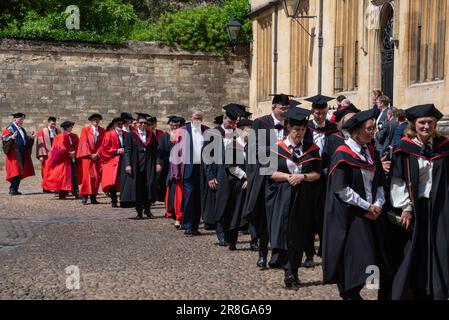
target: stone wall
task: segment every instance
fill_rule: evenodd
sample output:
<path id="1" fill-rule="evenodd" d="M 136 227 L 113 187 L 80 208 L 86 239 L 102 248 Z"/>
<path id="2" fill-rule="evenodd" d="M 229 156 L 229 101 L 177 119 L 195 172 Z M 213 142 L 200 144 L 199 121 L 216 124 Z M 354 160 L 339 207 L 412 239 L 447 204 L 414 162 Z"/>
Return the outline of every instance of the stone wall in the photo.
<path id="1" fill-rule="evenodd" d="M 238 53 L 220 57 L 197 52 L 189 52 L 155 43 L 132 42 L 119 46 L 72 43 L 58 43 L 0 40 L 0 116 L 2 128 L 11 121 L 10 113 L 21 111 L 27 114 L 24 127 L 30 132 L 44 126 L 49 115 L 54 115 L 61 121 L 68 119 L 76 121 L 75 132 L 80 132 L 82 126 L 88 124 L 87 117 L 94 112 L 100 112 L 104 117 L 103 126 L 122 112 L 145 112 L 159 118 L 159 127 L 166 128 L 166 116 L 174 114 L 188 117 L 190 107 L 197 106 L 205 111 L 207 122 L 211 123 L 214 117 L 221 113 L 221 107 L 231 101 L 247 105 L 249 101 L 249 48 L 239 48 Z M 3 153 L 0 162 L 3 162 Z"/>

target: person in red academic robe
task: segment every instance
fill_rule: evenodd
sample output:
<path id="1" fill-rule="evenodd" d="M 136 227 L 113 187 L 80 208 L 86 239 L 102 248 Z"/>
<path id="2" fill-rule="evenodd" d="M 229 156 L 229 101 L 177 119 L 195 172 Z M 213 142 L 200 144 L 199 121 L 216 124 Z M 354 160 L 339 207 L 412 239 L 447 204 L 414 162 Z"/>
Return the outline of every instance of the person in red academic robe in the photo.
<path id="1" fill-rule="evenodd" d="M 77 151 L 76 157 L 80 160 L 82 175 L 79 177 L 81 182 L 80 194 L 82 197 L 82 201 L 86 206 L 89 195 L 92 204 L 100 204 L 96 199 L 101 180 L 99 150 L 102 144 L 102 141 L 106 132 L 105 129 L 100 127 L 99 124 L 102 119 L 101 114 L 93 114 L 88 119 L 91 123 L 91 125 L 84 127 L 81 132 L 79 145 Z"/>
<path id="2" fill-rule="evenodd" d="M 78 194 L 78 173 L 77 162 L 75 158 L 79 142 L 79 139 L 77 135 L 71 132 L 75 123 L 71 121 L 64 121 L 61 125 L 63 131 L 54 138 L 53 145 L 48 157 L 47 164 L 45 168 L 45 178 L 42 185 L 45 190 L 54 190 L 59 192 L 59 199 L 64 200 L 71 191 L 77 198 Z"/>
<path id="3" fill-rule="evenodd" d="M 41 163 L 42 185 L 44 184 L 45 178 L 46 167 L 48 163 L 48 157 L 52 147 L 54 139 L 60 132 L 56 127 L 56 117 L 48 117 L 48 123 L 47 127 L 41 129 L 37 134 L 36 138 L 37 142 L 36 149 L 36 157 Z M 51 190 L 42 189 L 46 193 L 50 192 Z"/>
<path id="4" fill-rule="evenodd" d="M 119 117 L 113 119 L 110 125 L 111 129 L 106 132 L 99 152 L 101 164 L 101 186 L 103 191 L 110 194 L 112 207 L 118 207 L 117 200 L 117 190 L 120 190 L 120 175 L 124 150 L 124 143 L 127 133 L 122 130 L 123 124 L 123 119 Z"/>
<path id="5" fill-rule="evenodd" d="M 185 123 L 185 119 L 177 116 L 170 116 L 168 123 L 170 125 L 170 129 L 161 135 L 158 141 L 158 156 L 156 170 L 160 172 L 159 185 L 160 190 L 165 190 L 165 199 L 166 217 L 174 219 L 176 228 L 180 228 L 183 215 L 182 210 L 182 184 L 180 180 L 176 181 L 170 177 L 170 155 L 177 129 Z"/>
<path id="6" fill-rule="evenodd" d="M 6 128 L 2 133 L 2 147 L 5 154 L 6 180 L 10 182 L 9 195 L 18 195 L 22 194 L 18 191 L 21 180 L 27 177 L 35 175 L 31 157 L 31 153 L 34 142 L 34 131 L 31 136 L 28 136 L 26 132 L 22 127 L 26 115 L 20 112 L 13 114 L 13 123 Z"/>

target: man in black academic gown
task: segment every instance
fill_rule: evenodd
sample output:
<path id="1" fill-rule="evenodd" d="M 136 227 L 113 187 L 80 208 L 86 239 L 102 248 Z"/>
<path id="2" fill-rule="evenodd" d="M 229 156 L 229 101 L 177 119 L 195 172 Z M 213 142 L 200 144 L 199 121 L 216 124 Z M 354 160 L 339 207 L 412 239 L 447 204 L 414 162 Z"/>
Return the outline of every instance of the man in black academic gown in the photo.
<path id="1" fill-rule="evenodd" d="M 207 229 L 215 229 L 220 246 L 224 246 L 227 244 L 225 240 L 225 234 L 221 222 L 224 213 L 222 210 L 218 210 L 218 206 L 223 206 L 223 204 L 229 196 L 229 191 L 221 185 L 226 183 L 225 179 L 227 166 L 225 162 L 225 151 L 234 142 L 236 125 L 239 117 L 244 115 L 242 111 L 234 104 L 230 104 L 224 107 L 225 111 L 223 118 L 223 123 L 215 128 L 210 141 L 206 141 L 203 154 L 203 162 L 205 155 L 211 157 L 212 163 L 205 163 L 204 167 L 207 184 L 204 197 L 203 218 L 205 225 Z M 223 182 L 217 178 L 222 177 Z M 209 150 L 213 146 L 213 150 Z"/>
<path id="2" fill-rule="evenodd" d="M 147 215 L 150 219 L 154 218 L 150 209 L 150 204 L 156 200 L 156 168 L 157 150 L 158 146 L 155 135 L 146 130 L 149 115 L 137 113 L 138 129 L 130 132 L 127 136 L 124 144 L 125 148 L 124 163 L 121 174 L 120 196 L 121 206 L 126 207 L 135 206 L 137 213 L 137 219 L 143 218 L 143 214 Z"/>
<path id="3" fill-rule="evenodd" d="M 311 141 L 319 147 L 319 155 L 322 156 L 328 140 L 331 135 L 337 132 L 337 125 L 327 120 L 328 110 L 329 112 L 328 103 L 329 101 L 334 100 L 334 98 L 321 95 L 317 95 L 304 100 L 312 103 L 312 112 L 313 120 L 310 120 L 308 124 L 308 130 L 305 139 Z M 313 259 L 315 252 L 315 234 L 318 234 L 321 242 L 322 236 L 322 230 L 327 176 L 323 173 L 319 179 L 310 185 L 313 190 L 313 205 L 314 211 L 313 218 L 314 216 L 313 230 L 310 230 L 308 248 L 306 251 L 306 259 L 304 262 L 303 266 L 307 268 L 311 268 L 315 266 Z M 321 255 L 321 250 L 319 250 L 317 255 Z"/>
<path id="4" fill-rule="evenodd" d="M 259 259 L 256 265 L 261 269 L 265 269 L 267 265 L 268 245 L 269 240 L 268 225 L 272 220 L 267 216 L 265 200 L 265 188 L 266 176 L 260 174 L 261 164 L 261 157 L 269 157 L 270 151 L 270 147 L 276 144 L 280 140 L 284 139 L 287 134 L 285 112 L 289 110 L 290 106 L 290 100 L 288 95 L 282 94 L 278 94 L 273 96 L 272 105 L 272 113 L 261 117 L 255 120 L 253 124 L 253 130 L 257 137 L 250 137 L 248 147 L 248 155 L 250 159 L 252 153 L 256 153 L 257 159 L 255 164 L 249 162 L 246 172 L 248 177 L 248 186 L 243 215 L 245 219 L 255 227 L 259 240 Z M 282 264 L 277 253 L 273 252 L 269 266 L 273 268 L 281 268 Z M 258 140 L 263 137 L 263 141 Z"/>

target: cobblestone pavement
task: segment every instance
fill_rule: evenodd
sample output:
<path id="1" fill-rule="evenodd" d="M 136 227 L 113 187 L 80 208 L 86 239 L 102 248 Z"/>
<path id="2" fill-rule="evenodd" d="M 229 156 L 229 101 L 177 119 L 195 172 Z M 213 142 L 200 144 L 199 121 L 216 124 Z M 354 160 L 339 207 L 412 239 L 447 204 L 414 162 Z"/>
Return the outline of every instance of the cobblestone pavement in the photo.
<path id="1" fill-rule="evenodd" d="M 181 231 L 175 229 L 171 220 L 164 218 L 162 204 L 157 204 L 154 210 L 156 219 L 139 221 L 130 219 L 136 215 L 132 209 L 111 208 L 105 196 L 99 197 L 100 205 L 83 206 L 79 200 L 60 201 L 52 194 L 39 193 L 40 172 L 37 176 L 24 181 L 21 188 L 25 195 L 12 197 L 7 194 L 7 183 L 1 183 L 0 191 L 0 299 L 229 299 L 233 300 L 248 299 L 339 299 L 336 286 L 322 286 L 321 281 L 321 267 L 300 270 L 301 287 L 297 292 L 283 289 L 283 272 L 279 270 L 259 271 L 255 266 L 258 254 L 249 250 L 249 235 L 240 236 L 237 251 L 233 252 L 218 246 L 214 232 L 201 230 L 201 236 L 186 239 Z M 68 266 L 77 266 L 80 274 L 80 289 L 67 290 L 67 277 L 72 277 L 74 269 L 66 271 Z M 377 292 L 365 290 L 362 295 L 373 300 Z M 5 172 L 0 172 L 2 180 Z"/>

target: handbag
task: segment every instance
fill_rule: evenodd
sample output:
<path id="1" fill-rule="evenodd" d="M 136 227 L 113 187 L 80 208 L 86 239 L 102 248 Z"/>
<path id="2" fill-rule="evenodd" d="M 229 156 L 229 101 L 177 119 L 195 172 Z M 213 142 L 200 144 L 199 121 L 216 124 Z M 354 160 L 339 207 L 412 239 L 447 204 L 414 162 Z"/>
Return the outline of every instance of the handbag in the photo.
<path id="1" fill-rule="evenodd" d="M 413 229 L 413 221 L 410 227 L 410 229 L 405 228 L 402 224 L 401 221 L 401 214 L 397 214 L 396 212 L 392 211 L 388 211 L 387 214 L 388 221 L 393 224 L 407 231 L 411 232 Z M 412 183 L 410 171 L 410 160 L 409 156 L 406 160 L 406 173 L 408 181 L 408 190 L 410 199 L 412 203 L 413 207 L 415 207 L 415 203 L 413 193 Z"/>

